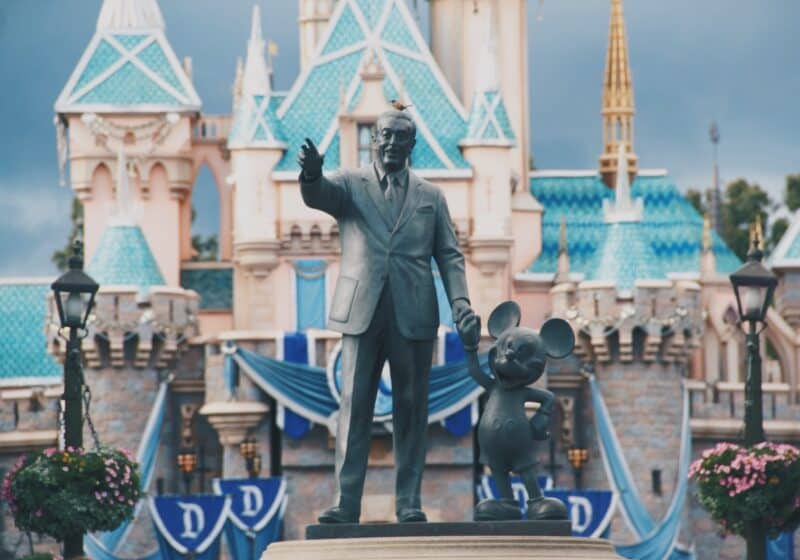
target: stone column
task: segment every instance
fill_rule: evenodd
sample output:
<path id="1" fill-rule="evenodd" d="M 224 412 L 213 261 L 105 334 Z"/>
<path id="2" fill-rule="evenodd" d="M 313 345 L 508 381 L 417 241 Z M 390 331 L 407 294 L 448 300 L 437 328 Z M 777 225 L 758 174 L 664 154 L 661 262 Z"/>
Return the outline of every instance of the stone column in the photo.
<path id="1" fill-rule="evenodd" d="M 245 462 L 240 453 L 239 446 L 251 430 L 255 429 L 260 423 L 270 408 L 264 403 L 248 401 L 207 402 L 201 409 L 199 413 L 205 416 L 218 433 L 220 442 L 223 448 L 223 457 L 222 478 L 229 478 L 246 477 L 248 474 L 246 470 Z"/>

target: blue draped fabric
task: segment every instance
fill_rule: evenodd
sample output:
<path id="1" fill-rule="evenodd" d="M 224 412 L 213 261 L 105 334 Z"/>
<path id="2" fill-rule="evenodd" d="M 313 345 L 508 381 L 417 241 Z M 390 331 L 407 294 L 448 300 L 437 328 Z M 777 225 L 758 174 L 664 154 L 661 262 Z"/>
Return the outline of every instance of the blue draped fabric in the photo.
<path id="1" fill-rule="evenodd" d="M 589 379 L 595 424 L 598 435 L 607 477 L 612 489 L 618 496 L 627 521 L 640 540 L 636 544 L 616 546 L 617 553 L 629 559 L 654 559 L 652 560 L 687 558 L 685 551 L 676 551 L 676 544 L 681 516 L 686 497 L 691 450 L 691 434 L 689 426 L 689 414 L 688 391 L 683 387 L 683 409 L 681 431 L 681 446 L 679 460 L 678 479 L 671 504 L 663 520 L 658 525 L 653 521 L 641 500 L 614 429 L 613 424 L 594 376 Z"/>
<path id="2" fill-rule="evenodd" d="M 239 382 L 239 375 L 238 366 L 234 359 L 226 359 L 224 362 L 223 377 L 225 386 L 229 394 L 234 394 Z"/>
<path id="3" fill-rule="evenodd" d="M 296 280 L 296 309 L 297 315 L 296 319 L 298 331 L 304 331 L 310 328 L 325 329 L 325 273 L 327 266 L 326 261 L 321 259 L 303 259 L 294 261 L 294 265 Z"/>
<path id="4" fill-rule="evenodd" d="M 454 324 L 452 314 L 452 309 L 437 266 L 433 259 L 431 262 L 437 299 L 440 320 L 440 324 L 447 327 L 454 328 Z"/>
<path id="5" fill-rule="evenodd" d="M 308 364 L 309 360 L 308 351 L 308 341 L 305 333 L 301 332 L 287 333 L 283 339 L 283 358 L 286 362 L 302 364 Z M 279 406 L 279 412 L 280 416 L 279 421 L 279 426 L 285 434 L 294 439 L 299 439 L 305 436 L 310 430 L 312 426 L 311 421 L 289 409 L 284 406 Z"/>
<path id="6" fill-rule="evenodd" d="M 264 479 L 214 479 L 214 492 L 219 495 L 228 494 L 232 499 L 229 520 L 225 527 L 224 532 L 232 560 L 258 560 L 269 545 L 280 537 L 284 512 L 287 503 L 286 482 L 280 477 Z"/>
<path id="7" fill-rule="evenodd" d="M 477 400 L 474 400 L 462 409 L 444 419 L 444 427 L 453 435 L 457 437 L 463 436 L 469 433 L 475 425 L 479 416 Z M 445 363 L 459 363 L 466 360 L 466 355 L 464 351 L 463 345 L 457 332 L 451 331 L 445 333 L 444 356 Z"/>
<path id="8" fill-rule="evenodd" d="M 285 413 L 292 412 L 311 422 L 325 425 L 333 432 L 335 415 L 338 411 L 338 403 L 331 390 L 325 369 L 268 357 L 240 348 L 225 358 L 235 360 L 243 372 L 285 409 Z M 476 400 L 483 390 L 470 376 L 465 361 L 433 367 L 431 371 L 429 393 L 429 423 L 438 422 L 462 410 Z M 487 366 L 487 355 L 482 355 L 479 360 L 483 366 Z"/>
<path id="9" fill-rule="evenodd" d="M 157 455 L 160 444 L 160 435 L 166 406 L 169 381 L 163 381 L 160 385 L 142 435 L 136 455 L 136 460 L 139 465 L 141 489 L 143 494 L 147 492 L 154 475 Z M 84 545 L 90 556 L 96 560 L 112 560 L 116 558 L 114 554 L 124 542 L 142 506 L 141 500 L 136 506 L 133 519 L 122 523 L 118 528 L 112 531 L 102 533 L 97 536 L 87 534 L 84 538 Z M 155 556 L 149 554 L 146 558 L 157 558 L 157 552 Z"/>

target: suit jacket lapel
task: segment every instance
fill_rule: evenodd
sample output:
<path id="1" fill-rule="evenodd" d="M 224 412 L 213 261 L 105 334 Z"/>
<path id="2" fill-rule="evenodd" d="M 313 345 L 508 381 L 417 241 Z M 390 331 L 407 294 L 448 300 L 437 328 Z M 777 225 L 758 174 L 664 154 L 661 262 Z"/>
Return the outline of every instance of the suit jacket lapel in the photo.
<path id="1" fill-rule="evenodd" d="M 371 201 L 377 210 L 389 231 L 393 229 L 394 225 L 391 219 L 391 215 L 385 197 L 382 192 L 375 176 L 372 166 L 362 169 L 362 183 Z"/>
<path id="2" fill-rule="evenodd" d="M 418 205 L 419 198 L 422 192 L 420 188 L 421 184 L 421 180 L 413 173 L 409 169 L 408 176 L 408 189 L 402 210 L 400 216 L 394 229 L 395 233 L 404 225 Z"/>

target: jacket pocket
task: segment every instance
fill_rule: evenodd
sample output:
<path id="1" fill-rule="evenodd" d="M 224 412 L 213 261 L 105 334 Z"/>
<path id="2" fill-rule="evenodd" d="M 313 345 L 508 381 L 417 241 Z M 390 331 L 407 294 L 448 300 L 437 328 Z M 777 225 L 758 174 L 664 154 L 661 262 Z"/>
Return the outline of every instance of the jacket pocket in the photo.
<path id="1" fill-rule="evenodd" d="M 337 281 L 330 311 L 330 319 L 339 322 L 346 322 L 349 317 L 356 290 L 358 285 L 359 280 L 344 276 L 340 276 Z"/>

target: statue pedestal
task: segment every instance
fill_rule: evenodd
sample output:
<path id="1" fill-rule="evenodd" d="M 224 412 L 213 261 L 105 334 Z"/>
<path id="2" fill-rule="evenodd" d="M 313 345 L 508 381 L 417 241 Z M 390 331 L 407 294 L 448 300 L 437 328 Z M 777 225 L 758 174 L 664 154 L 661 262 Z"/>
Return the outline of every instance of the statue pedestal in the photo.
<path id="1" fill-rule="evenodd" d="M 446 559 L 515 560 L 529 559 L 554 560 L 574 559 L 591 560 L 619 559 L 608 540 L 570 537 L 570 522 L 546 521 L 539 522 L 514 521 L 510 522 L 423 523 L 360 525 L 314 525 L 307 528 L 307 540 L 272 543 L 261 560 L 350 560 L 354 559 L 387 560 Z"/>

